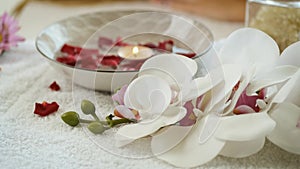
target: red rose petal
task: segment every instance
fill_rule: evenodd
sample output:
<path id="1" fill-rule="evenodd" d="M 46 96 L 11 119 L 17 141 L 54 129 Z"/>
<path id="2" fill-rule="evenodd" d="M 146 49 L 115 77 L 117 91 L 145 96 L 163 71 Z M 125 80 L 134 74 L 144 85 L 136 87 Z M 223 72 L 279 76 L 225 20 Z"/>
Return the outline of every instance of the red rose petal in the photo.
<path id="1" fill-rule="evenodd" d="M 56 82 L 55 80 L 49 87 L 51 90 L 55 91 L 59 91 L 60 89 L 60 87 Z"/>
<path id="2" fill-rule="evenodd" d="M 93 70 L 97 69 L 98 65 L 97 64 L 97 58 L 95 58 L 91 56 L 86 56 L 86 57 L 81 59 L 79 63 L 80 63 L 80 67 L 88 69 L 92 69 Z"/>
<path id="3" fill-rule="evenodd" d="M 162 50 L 163 50 L 167 51 L 172 52 L 172 50 L 174 43 L 172 40 L 166 40 L 162 42 L 159 42 L 158 48 Z"/>
<path id="4" fill-rule="evenodd" d="M 158 46 L 157 46 L 153 43 L 148 43 L 144 44 L 139 44 L 140 46 L 144 46 L 150 48 L 154 49 L 152 48 L 158 48 Z"/>
<path id="5" fill-rule="evenodd" d="M 101 61 L 101 64 L 104 66 L 110 66 L 114 68 L 115 68 L 119 65 L 122 60 L 122 58 L 118 56 L 112 55 L 107 55 L 106 57 L 105 55 Z"/>
<path id="6" fill-rule="evenodd" d="M 46 116 L 57 111 L 59 107 L 59 105 L 55 102 L 50 103 L 44 102 L 42 103 L 35 103 L 35 107 L 34 114 L 37 114 L 41 116 Z"/>
<path id="7" fill-rule="evenodd" d="M 57 56 L 56 61 L 58 61 L 58 62 L 66 64 L 71 66 L 75 66 L 76 65 L 76 61 L 77 61 L 75 57 L 70 55 L 71 56 L 63 57 L 65 56 L 58 57 Z"/>
<path id="8" fill-rule="evenodd" d="M 94 56 L 98 56 L 99 54 L 99 53 L 98 49 L 89 49 L 83 48 L 80 53 L 79 56 L 81 58 L 89 57 Z"/>
<path id="9" fill-rule="evenodd" d="M 196 53 L 175 53 L 177 54 L 185 56 L 189 58 L 194 58 L 192 57 L 196 56 Z"/>
<path id="10" fill-rule="evenodd" d="M 123 42 L 122 38 L 120 37 L 119 36 L 116 40 L 115 46 L 129 46 L 130 44 Z"/>
<path id="11" fill-rule="evenodd" d="M 75 55 L 80 53 L 82 49 L 81 47 L 78 47 L 67 44 L 64 44 L 62 48 L 61 47 L 61 52 L 70 54 L 71 55 Z"/>
<path id="12" fill-rule="evenodd" d="M 99 37 L 98 42 L 98 44 L 99 48 L 103 48 L 105 46 L 112 46 L 114 43 L 112 39 L 105 37 Z"/>

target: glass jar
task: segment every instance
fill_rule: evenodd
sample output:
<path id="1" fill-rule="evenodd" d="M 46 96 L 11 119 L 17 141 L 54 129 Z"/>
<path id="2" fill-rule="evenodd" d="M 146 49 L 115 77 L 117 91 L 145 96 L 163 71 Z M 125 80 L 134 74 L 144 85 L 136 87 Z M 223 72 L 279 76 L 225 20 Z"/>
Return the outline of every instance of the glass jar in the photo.
<path id="1" fill-rule="evenodd" d="M 295 42 L 300 40 L 300 1 L 290 0 L 247 0 L 246 17 L 245 21 L 247 26 L 256 28 L 261 30 L 265 32 L 271 36 L 275 40 L 279 46 L 280 50 L 283 51 L 286 47 Z"/>

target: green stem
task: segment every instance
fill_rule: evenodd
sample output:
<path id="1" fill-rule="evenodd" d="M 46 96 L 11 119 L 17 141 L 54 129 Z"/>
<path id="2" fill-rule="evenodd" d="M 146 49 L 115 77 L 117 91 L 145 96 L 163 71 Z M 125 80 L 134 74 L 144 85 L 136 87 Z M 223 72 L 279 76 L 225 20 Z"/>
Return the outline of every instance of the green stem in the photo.
<path id="1" fill-rule="evenodd" d="M 120 119 L 112 120 L 108 120 L 107 122 L 110 127 L 114 127 L 116 125 L 126 123 L 130 123 L 134 121 L 124 118 Z"/>
<path id="2" fill-rule="evenodd" d="M 82 123 L 87 123 L 96 122 L 94 120 L 90 120 L 82 119 L 80 117 L 79 121 Z M 98 122 L 104 125 L 108 125 L 107 121 L 101 121 L 99 120 Z"/>
<path id="3" fill-rule="evenodd" d="M 95 120 L 100 122 L 100 120 L 96 114 L 94 113 L 91 114 Z"/>

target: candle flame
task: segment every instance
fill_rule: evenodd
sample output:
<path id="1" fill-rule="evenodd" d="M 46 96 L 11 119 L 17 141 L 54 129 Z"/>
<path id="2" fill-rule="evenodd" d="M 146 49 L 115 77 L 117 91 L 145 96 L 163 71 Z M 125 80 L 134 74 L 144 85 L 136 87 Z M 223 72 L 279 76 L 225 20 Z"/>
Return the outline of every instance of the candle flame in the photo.
<path id="1" fill-rule="evenodd" d="M 139 48 L 136 46 L 134 46 L 132 50 L 132 52 L 135 56 L 138 52 L 139 54 Z"/>

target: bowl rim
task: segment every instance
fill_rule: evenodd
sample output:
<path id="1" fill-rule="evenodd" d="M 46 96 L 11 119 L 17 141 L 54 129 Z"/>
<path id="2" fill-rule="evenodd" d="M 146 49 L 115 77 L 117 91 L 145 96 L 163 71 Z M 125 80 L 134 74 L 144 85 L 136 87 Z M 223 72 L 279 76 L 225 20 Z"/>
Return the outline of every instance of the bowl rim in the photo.
<path id="1" fill-rule="evenodd" d="M 37 50 L 43 57 L 52 62 L 62 66 L 68 67 L 68 68 L 76 70 L 76 69 L 84 71 L 96 72 L 107 73 L 135 73 L 139 71 L 140 70 L 124 70 L 126 71 L 120 70 L 109 70 L 97 69 L 95 70 L 73 66 L 72 66 L 59 62 L 52 58 L 48 56 L 40 49 L 39 44 L 40 38 L 45 32 L 46 31 L 53 26 L 65 21 L 71 18 L 78 17 L 80 17 L 94 14 L 103 13 L 128 12 L 137 13 L 156 12 L 172 14 L 182 17 L 186 17 L 185 15 L 179 14 L 173 13 L 175 12 L 165 11 L 146 10 L 140 9 L 119 9 L 115 10 L 111 10 L 94 12 L 90 12 L 73 16 L 70 16 L 63 19 L 57 21 L 47 26 L 39 33 L 35 39 L 35 46 Z M 191 58 L 192 59 L 194 60 L 204 55 L 213 48 L 214 37 L 211 31 L 208 27 L 198 20 L 194 18 L 190 18 L 193 22 L 197 22 L 197 24 L 201 25 L 201 27 L 205 29 L 208 34 L 208 36 L 207 36 L 212 42 L 203 52 Z"/>

